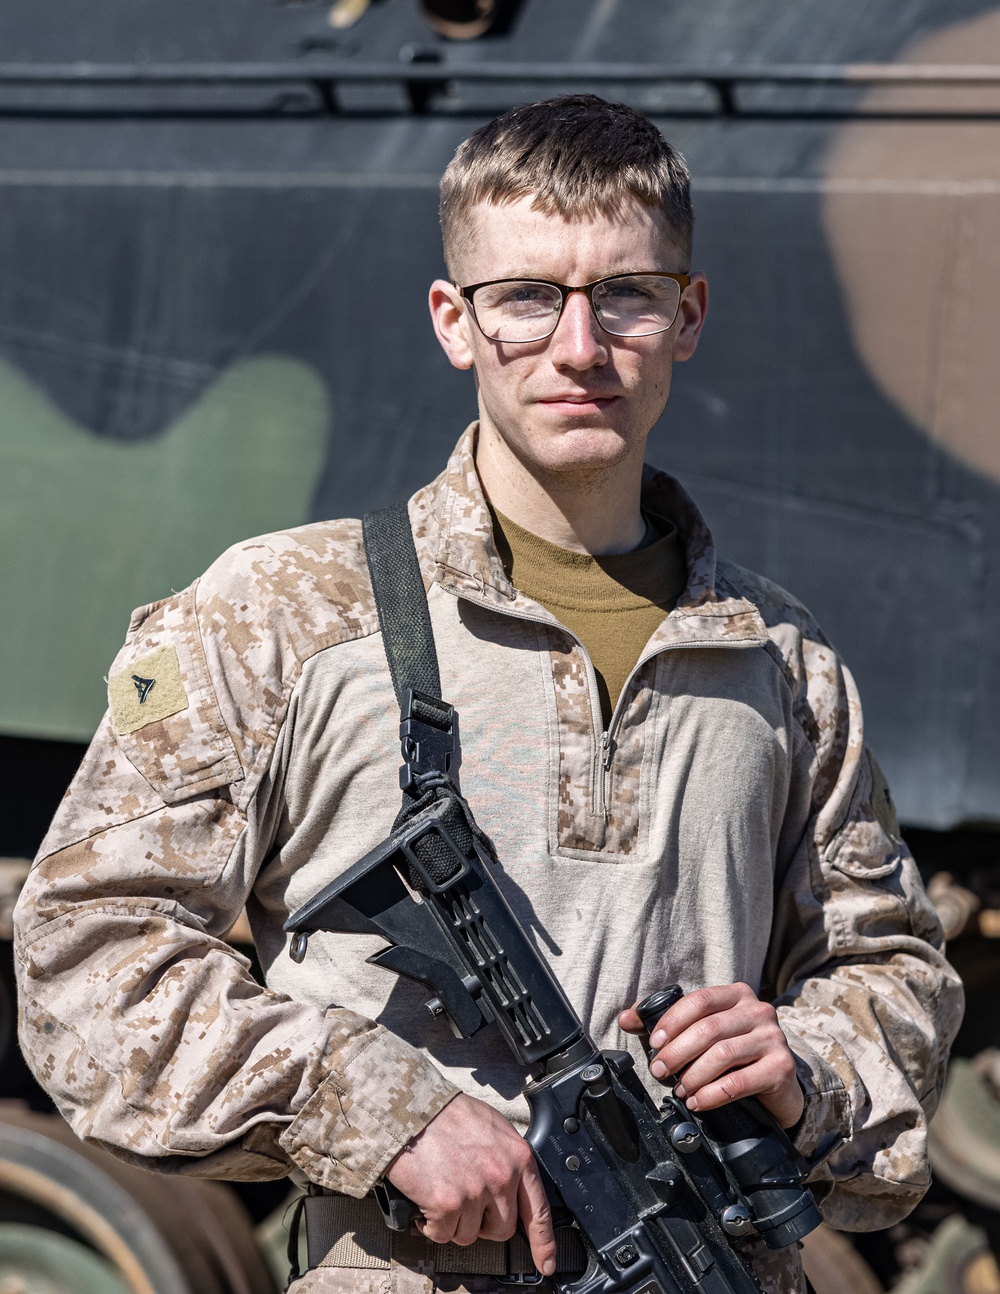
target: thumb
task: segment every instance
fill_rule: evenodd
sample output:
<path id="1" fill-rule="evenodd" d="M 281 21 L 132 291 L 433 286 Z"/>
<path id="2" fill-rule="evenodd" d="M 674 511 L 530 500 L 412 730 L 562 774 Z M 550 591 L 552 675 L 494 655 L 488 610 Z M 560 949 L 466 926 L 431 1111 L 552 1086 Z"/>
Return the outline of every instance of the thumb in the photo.
<path id="1" fill-rule="evenodd" d="M 630 1033 L 641 1033 L 645 1031 L 645 1027 L 634 1007 L 630 1007 L 620 1013 L 618 1020 L 619 1027 L 624 1031 Z"/>

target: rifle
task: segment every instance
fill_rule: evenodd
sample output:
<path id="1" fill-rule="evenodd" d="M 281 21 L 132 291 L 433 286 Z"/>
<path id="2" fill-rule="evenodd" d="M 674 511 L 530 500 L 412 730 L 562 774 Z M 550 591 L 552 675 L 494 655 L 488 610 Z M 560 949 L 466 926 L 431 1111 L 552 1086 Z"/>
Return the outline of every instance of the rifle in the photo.
<path id="1" fill-rule="evenodd" d="M 541 1168 L 555 1223 L 575 1226 L 588 1254 L 582 1275 L 550 1278 L 560 1294 L 759 1294 L 759 1286 L 731 1242 L 755 1233 L 773 1250 L 794 1243 L 822 1221 L 805 1181 L 805 1163 L 759 1102 L 748 1098 L 715 1111 L 693 1113 L 667 1087 L 659 1111 L 637 1075 L 628 1052 L 598 1050 L 554 975 L 503 896 L 495 876 L 502 870 L 494 849 L 449 775 L 458 746 L 458 714 L 442 699 L 424 592 L 404 508 L 365 518 L 365 538 L 386 649 L 401 705 L 403 807 L 389 836 L 286 920 L 292 959 L 303 960 L 311 932 L 323 931 L 377 934 L 388 944 L 368 962 L 426 985 L 430 1015 L 444 1018 L 458 1037 L 468 1038 L 486 1024 L 495 1024 L 519 1062 L 536 1074 L 523 1091 L 531 1113 L 527 1137 Z M 404 1231 L 419 1211 L 385 1182 L 375 1190 L 389 1227 Z M 636 1008 L 648 1031 L 683 991 L 673 984 L 645 998 Z M 430 691 L 400 686 L 399 679 L 429 679 Z"/>

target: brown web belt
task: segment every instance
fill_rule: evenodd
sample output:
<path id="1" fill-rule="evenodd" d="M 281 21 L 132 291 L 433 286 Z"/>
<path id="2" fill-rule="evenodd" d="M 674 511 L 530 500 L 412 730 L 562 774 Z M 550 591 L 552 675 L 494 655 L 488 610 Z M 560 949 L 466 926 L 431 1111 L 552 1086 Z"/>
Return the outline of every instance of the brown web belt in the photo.
<path id="1" fill-rule="evenodd" d="M 527 1240 L 518 1232 L 507 1242 L 479 1240 L 468 1246 L 434 1243 L 415 1232 L 400 1233 L 389 1230 L 376 1200 L 371 1196 L 360 1199 L 337 1194 L 308 1195 L 304 1202 L 309 1267 L 334 1267 L 364 1269 L 389 1269 L 392 1263 L 447 1274 L 490 1276 L 516 1284 L 530 1284 L 541 1279 L 533 1263 Z M 586 1250 L 578 1234 L 570 1228 L 557 1229 L 557 1274 L 581 1273 L 587 1266 Z"/>

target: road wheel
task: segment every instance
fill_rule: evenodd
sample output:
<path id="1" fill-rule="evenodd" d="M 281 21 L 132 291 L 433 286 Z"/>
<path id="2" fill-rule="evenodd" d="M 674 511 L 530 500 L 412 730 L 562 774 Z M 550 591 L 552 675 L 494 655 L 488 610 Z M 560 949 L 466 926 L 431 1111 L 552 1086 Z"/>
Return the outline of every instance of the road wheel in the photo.
<path id="1" fill-rule="evenodd" d="M 156 1174 L 125 1164 L 99 1148 L 80 1142 L 60 1117 L 35 1114 L 18 1105 L 0 1106 L 0 1220 L 40 1223 L 84 1242 L 113 1265 L 130 1294 L 276 1294 L 277 1288 L 254 1237 L 250 1220 L 232 1191 L 220 1183 Z"/>
<path id="2" fill-rule="evenodd" d="M 43 1227 L 16 1223 L 0 1223 L 0 1294 L 129 1294 L 128 1288 L 107 1262 L 82 1243 Z"/>

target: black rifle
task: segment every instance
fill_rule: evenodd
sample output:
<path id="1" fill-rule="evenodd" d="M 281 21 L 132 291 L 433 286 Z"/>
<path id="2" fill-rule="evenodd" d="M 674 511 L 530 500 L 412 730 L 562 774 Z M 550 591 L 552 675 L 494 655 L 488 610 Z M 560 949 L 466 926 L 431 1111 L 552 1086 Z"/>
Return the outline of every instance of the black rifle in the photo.
<path id="1" fill-rule="evenodd" d="M 287 919 L 293 959 L 303 960 L 310 932 L 327 931 L 378 934 L 388 945 L 368 961 L 428 986 L 430 1014 L 445 1017 L 458 1037 L 469 1037 L 485 1024 L 494 1022 L 517 1059 L 537 1075 L 523 1090 L 532 1114 L 526 1138 L 536 1154 L 556 1220 L 567 1217 L 583 1237 L 589 1264 L 580 1276 L 552 1278 L 562 1294 L 760 1294 L 758 1285 L 730 1241 L 756 1232 L 770 1249 L 792 1244 L 822 1221 L 804 1181 L 805 1165 L 781 1129 L 755 1100 L 742 1100 L 717 1111 L 693 1114 L 667 1089 L 659 1111 L 638 1077 L 628 1052 L 598 1051 L 552 972 L 504 898 L 495 878 L 500 867 L 493 847 L 448 775 L 457 747 L 457 715 L 439 696 L 401 688 L 404 804 L 389 837 Z M 394 682 L 400 670 L 394 624 L 401 619 L 375 559 L 367 518 L 366 540 Z M 405 625 L 423 650 L 430 636 L 425 607 L 406 585 L 396 562 L 391 575 L 407 597 Z M 387 1185 L 378 1189 L 388 1225 L 403 1230 L 417 1213 L 414 1205 Z M 683 993 L 676 984 L 646 998 L 636 1009 L 648 1030 Z M 414 657 L 412 640 L 401 648 L 418 678 L 428 659 Z M 436 657 L 430 677 L 438 694 Z"/>

